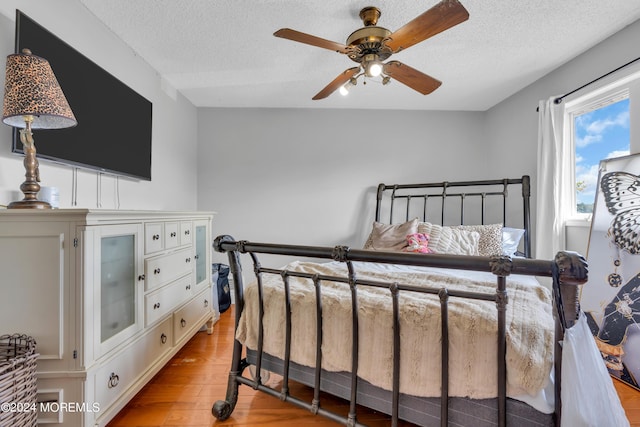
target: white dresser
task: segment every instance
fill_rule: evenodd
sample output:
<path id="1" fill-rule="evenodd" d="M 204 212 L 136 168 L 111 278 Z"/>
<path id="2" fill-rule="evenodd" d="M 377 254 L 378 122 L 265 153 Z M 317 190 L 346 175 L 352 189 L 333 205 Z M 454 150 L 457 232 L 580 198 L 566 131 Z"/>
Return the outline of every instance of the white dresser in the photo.
<path id="1" fill-rule="evenodd" d="M 69 426 L 104 426 L 162 367 L 204 325 L 210 334 L 217 316 L 212 303 L 211 264 L 211 231 L 213 214 L 201 212 L 123 211 L 72 209 L 42 210 L 0 210 L 0 333 L 24 333 L 36 338 L 38 354 L 38 383 L 39 423 Z"/>

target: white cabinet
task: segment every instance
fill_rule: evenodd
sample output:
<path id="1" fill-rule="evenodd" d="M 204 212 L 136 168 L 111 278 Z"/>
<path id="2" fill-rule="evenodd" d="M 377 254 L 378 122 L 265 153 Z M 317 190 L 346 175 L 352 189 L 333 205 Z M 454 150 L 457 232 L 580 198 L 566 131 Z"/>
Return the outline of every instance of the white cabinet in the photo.
<path id="1" fill-rule="evenodd" d="M 36 338 L 38 354 L 38 401 L 55 402 L 50 408 L 69 408 L 39 414 L 39 423 L 64 426 L 105 426 L 118 412 L 198 330 L 205 326 L 210 334 L 218 313 L 212 311 L 210 278 L 212 213 L 188 212 L 120 211 L 64 209 L 46 211 L 0 210 L 0 269 L 3 283 L 0 301 L 0 333 L 25 333 Z"/>

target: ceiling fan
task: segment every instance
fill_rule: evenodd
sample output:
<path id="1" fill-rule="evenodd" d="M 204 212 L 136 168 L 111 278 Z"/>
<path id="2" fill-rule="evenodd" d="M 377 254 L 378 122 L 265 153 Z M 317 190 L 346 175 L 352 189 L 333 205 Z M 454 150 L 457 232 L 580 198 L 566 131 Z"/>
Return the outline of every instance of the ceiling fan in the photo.
<path id="1" fill-rule="evenodd" d="M 316 100 L 325 98 L 338 89 L 344 94 L 357 83 L 357 78 L 361 76 L 372 77 L 382 76 L 382 83 L 387 84 L 392 78 L 425 95 L 431 93 L 441 85 L 440 81 L 400 62 L 393 60 L 383 64 L 391 55 L 397 53 L 467 20 L 470 15 L 458 0 L 443 0 L 394 32 L 376 25 L 382 11 L 372 6 L 363 8 L 359 15 L 365 26 L 353 32 L 347 39 L 346 44 L 342 44 L 287 28 L 280 29 L 274 33 L 275 36 L 335 51 L 346 55 L 352 60 L 360 65 L 346 70 L 340 74 L 311 99 Z"/>

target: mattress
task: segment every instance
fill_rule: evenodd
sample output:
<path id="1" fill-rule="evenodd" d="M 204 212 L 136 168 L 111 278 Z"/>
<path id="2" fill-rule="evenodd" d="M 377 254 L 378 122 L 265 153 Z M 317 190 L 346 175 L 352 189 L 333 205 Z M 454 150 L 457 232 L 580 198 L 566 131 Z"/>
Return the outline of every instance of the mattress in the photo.
<path id="1" fill-rule="evenodd" d="M 461 397 L 451 397 L 449 401 L 449 426 L 456 427 L 493 427 L 498 426 L 498 399 L 473 399 Z M 399 418 L 424 427 L 440 427 L 440 411 L 441 403 L 439 398 L 429 398 L 400 394 L 399 403 Z M 507 425 L 522 427 L 547 427 L 555 426 L 553 414 L 541 412 L 528 404 L 517 399 L 507 398 Z M 392 396 L 390 391 L 381 389 L 364 380 L 358 379 L 357 403 L 361 405 L 389 415 L 392 413 Z M 351 378 L 347 372 L 331 372 L 323 371 L 320 386 L 321 390 L 344 399 L 350 399 Z M 289 378 L 300 383 L 314 387 L 314 369 L 292 362 L 290 367 Z M 262 369 L 283 375 L 283 361 L 265 353 L 261 363 Z M 247 361 L 254 366 L 257 360 L 257 352 L 247 349 Z M 554 394 L 552 388 L 549 393 Z"/>

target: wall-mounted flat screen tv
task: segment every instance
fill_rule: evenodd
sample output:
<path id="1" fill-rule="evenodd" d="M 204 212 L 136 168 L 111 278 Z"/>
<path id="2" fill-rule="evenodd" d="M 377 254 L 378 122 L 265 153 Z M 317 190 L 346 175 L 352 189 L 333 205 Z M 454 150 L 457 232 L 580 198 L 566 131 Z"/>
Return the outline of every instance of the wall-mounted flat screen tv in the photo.
<path id="1" fill-rule="evenodd" d="M 27 47 L 32 53 L 48 60 L 78 122 L 77 126 L 64 129 L 34 130 L 34 138 L 38 157 L 77 167 L 93 169 L 106 173 L 131 177 L 143 180 L 151 180 L 152 116 L 152 103 L 27 16 L 18 10 L 16 14 L 16 53 Z M 14 130 L 12 152 L 23 153 L 18 132 Z"/>

